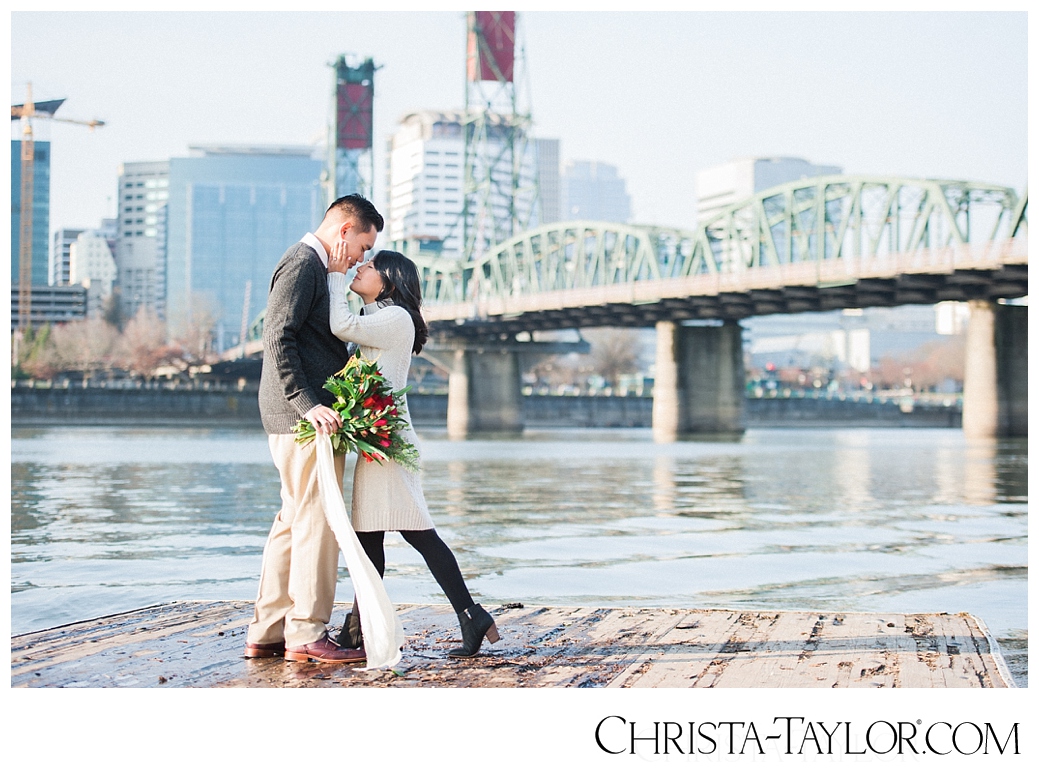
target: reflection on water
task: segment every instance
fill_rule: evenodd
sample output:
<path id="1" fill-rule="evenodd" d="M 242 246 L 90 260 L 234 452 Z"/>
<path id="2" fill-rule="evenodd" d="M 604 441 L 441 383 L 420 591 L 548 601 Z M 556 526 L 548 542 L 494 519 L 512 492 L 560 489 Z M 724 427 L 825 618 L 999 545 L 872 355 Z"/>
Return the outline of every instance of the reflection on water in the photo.
<path id="1" fill-rule="evenodd" d="M 453 546 L 477 599 L 494 602 L 877 611 L 969 611 L 983 619 L 1000 639 L 1022 645 L 1026 634 L 1027 441 L 966 442 L 958 430 L 750 430 L 742 440 L 653 443 L 649 430 L 534 430 L 520 436 L 451 441 L 437 429 L 422 432 L 427 500 L 444 538 Z M 79 429 L 14 431 L 12 443 L 12 632 L 19 633 L 168 600 L 254 598 L 263 544 L 278 503 L 278 479 L 262 433 L 233 430 Z M 387 589 L 397 602 L 444 601 L 418 555 L 395 535 L 387 536 Z M 353 596 L 344 571 L 337 598 Z"/>

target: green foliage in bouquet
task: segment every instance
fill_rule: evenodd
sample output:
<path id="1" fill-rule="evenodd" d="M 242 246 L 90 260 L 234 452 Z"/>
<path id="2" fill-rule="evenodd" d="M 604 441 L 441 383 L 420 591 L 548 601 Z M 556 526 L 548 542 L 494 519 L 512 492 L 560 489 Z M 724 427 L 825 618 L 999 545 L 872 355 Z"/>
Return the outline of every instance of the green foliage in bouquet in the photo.
<path id="1" fill-rule="evenodd" d="M 354 354 L 342 369 L 327 380 L 323 387 L 337 398 L 331 407 L 342 417 L 342 428 L 330 436 L 334 454 L 354 452 L 370 461 L 394 461 L 413 473 L 418 467 L 418 452 L 414 445 L 406 441 L 401 434 L 407 427 L 407 422 L 400 411 L 398 402 L 408 389 L 392 390 L 385 385 L 386 379 L 378 369 L 376 362 L 361 358 Z M 302 419 L 293 428 L 298 444 L 307 444 L 315 438 L 316 430 L 308 420 Z"/>

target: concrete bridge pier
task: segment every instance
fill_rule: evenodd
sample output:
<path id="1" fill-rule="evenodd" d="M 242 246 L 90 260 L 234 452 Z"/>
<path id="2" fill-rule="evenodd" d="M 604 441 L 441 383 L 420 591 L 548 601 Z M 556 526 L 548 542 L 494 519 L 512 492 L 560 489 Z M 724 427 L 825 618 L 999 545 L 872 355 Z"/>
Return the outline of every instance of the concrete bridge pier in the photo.
<path id="1" fill-rule="evenodd" d="M 728 321 L 720 326 L 683 326 L 676 322 L 664 321 L 657 323 L 656 373 L 654 383 L 653 426 L 654 439 L 658 442 L 672 442 L 684 433 L 742 433 L 745 428 L 744 412 L 745 386 L 742 346 L 742 328 L 737 321 Z"/>
<path id="2" fill-rule="evenodd" d="M 447 427 L 450 439 L 464 439 L 470 432 L 518 432 L 524 429 L 523 413 L 522 374 L 525 365 L 551 354 L 588 353 L 591 345 L 585 340 L 547 342 L 510 340 L 477 342 L 460 340 L 443 340 L 427 343 L 420 356 L 448 373 L 448 404 Z"/>
<path id="3" fill-rule="evenodd" d="M 523 431 L 521 380 L 518 354 L 514 349 L 470 348 L 455 348 L 450 365 L 447 427 L 449 438 L 461 439 L 471 432 L 487 431 L 506 432 Z"/>
<path id="4" fill-rule="evenodd" d="M 967 438 L 1014 437 L 1027 436 L 1027 306 L 997 304 L 989 301 L 977 300 L 970 302 L 970 318 L 967 333 L 964 374 L 962 430 Z"/>

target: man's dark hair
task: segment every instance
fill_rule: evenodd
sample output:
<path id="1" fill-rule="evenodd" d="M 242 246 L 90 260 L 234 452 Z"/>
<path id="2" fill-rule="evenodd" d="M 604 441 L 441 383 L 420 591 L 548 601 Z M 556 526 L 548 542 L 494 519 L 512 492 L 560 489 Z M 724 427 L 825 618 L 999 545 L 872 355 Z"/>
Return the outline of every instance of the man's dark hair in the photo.
<path id="1" fill-rule="evenodd" d="M 384 220 L 375 207 L 371 202 L 358 193 L 354 193 L 336 199 L 326 210 L 326 216 L 334 210 L 339 211 L 342 215 L 352 217 L 356 222 L 357 228 L 362 232 L 367 232 L 374 227 L 377 232 L 382 230 L 384 226 Z"/>

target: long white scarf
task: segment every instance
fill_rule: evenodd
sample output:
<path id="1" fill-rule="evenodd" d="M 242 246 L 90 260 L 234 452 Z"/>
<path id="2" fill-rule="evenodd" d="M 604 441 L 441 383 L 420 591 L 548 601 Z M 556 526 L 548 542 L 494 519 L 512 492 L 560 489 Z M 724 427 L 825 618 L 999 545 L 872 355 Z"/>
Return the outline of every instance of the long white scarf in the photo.
<path id="1" fill-rule="evenodd" d="M 336 477 L 330 437 L 319 432 L 315 437 L 317 448 L 317 472 L 319 489 L 326 518 L 344 556 L 358 603 L 365 651 L 367 656 L 366 669 L 388 668 L 397 664 L 401 658 L 400 649 L 405 639 L 403 629 L 394 607 L 387 594 L 383 582 L 374 566 L 363 550 L 352 528 Z"/>

